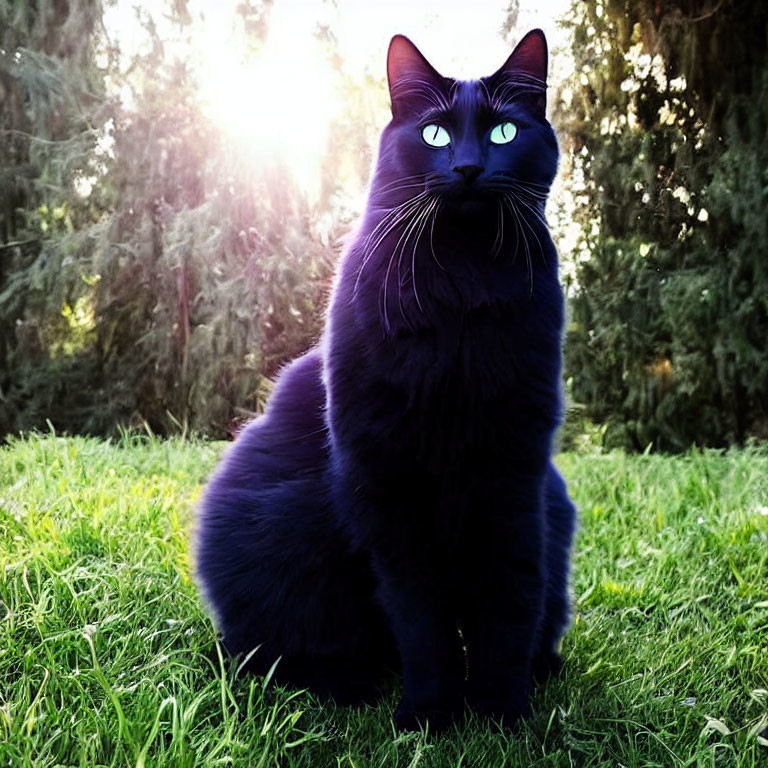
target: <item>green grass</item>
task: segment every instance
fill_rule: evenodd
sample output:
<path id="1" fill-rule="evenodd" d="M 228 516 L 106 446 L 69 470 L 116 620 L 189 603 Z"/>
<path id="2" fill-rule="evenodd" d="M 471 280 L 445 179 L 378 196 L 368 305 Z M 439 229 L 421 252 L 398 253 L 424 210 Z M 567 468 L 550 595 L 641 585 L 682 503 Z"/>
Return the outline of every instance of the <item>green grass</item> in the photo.
<path id="1" fill-rule="evenodd" d="M 119 442 L 34 436 L 0 450 L 0 766 L 296 766 L 360 768 L 374 766 L 596 766 L 636 768 L 687 766 L 748 767 L 768 764 L 768 452 L 692 452 L 684 456 L 564 455 L 558 459 L 582 512 L 574 565 L 576 619 L 564 642 L 566 666 L 562 677 L 535 692 L 533 717 L 513 736 L 472 720 L 444 736 L 394 733 L 391 717 L 397 690 L 374 708 L 346 709 L 321 704 L 305 693 L 281 689 L 253 677 L 239 677 L 223 657 L 190 577 L 188 540 L 195 500 L 221 449 L 221 445 L 127 438 Z"/>

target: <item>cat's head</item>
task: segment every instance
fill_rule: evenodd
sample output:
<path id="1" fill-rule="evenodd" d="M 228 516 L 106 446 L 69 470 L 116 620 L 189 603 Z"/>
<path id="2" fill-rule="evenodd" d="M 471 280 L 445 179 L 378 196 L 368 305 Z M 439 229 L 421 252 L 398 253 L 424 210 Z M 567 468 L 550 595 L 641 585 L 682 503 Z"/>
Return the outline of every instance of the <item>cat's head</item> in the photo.
<path id="1" fill-rule="evenodd" d="M 407 37 L 396 35 L 389 46 L 387 69 L 393 117 L 383 133 L 377 170 L 378 187 L 390 202 L 400 202 L 422 191 L 437 196 L 447 208 L 469 213 L 494 206 L 507 195 L 519 193 L 531 201 L 543 201 L 556 172 L 558 150 L 554 133 L 546 118 L 547 43 L 542 30 L 533 30 L 524 37 L 500 69 L 492 75 L 473 81 L 460 81 L 440 75 Z"/>

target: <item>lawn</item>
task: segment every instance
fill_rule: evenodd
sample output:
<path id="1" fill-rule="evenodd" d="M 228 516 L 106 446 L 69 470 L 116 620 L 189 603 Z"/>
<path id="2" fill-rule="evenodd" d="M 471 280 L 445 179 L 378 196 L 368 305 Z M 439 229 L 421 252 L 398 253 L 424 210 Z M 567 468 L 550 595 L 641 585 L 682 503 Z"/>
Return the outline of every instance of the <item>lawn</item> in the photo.
<path id="1" fill-rule="evenodd" d="M 222 449 L 220 444 L 128 437 L 116 442 L 49 436 L 14 442 L 0 450 L 0 767 L 52 766 L 295 766 L 365 768 L 376 766 L 595 766 L 635 768 L 697 766 L 740 768 L 768 765 L 768 451 L 692 452 L 679 457 L 563 454 L 557 459 L 582 513 L 574 561 L 575 620 L 564 642 L 564 674 L 534 694 L 532 718 L 511 735 L 472 719 L 444 736 L 394 733 L 391 717 L 397 696 L 396 685 L 378 707 L 347 709 L 321 704 L 306 693 L 277 688 L 259 678 L 240 676 L 221 652 L 192 580 L 188 544 L 196 497 Z"/>

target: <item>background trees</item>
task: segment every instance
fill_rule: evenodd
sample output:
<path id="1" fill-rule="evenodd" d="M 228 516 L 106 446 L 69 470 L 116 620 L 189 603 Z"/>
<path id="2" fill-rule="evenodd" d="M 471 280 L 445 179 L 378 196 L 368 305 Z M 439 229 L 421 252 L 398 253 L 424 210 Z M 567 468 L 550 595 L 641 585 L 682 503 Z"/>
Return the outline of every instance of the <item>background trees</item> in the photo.
<path id="1" fill-rule="evenodd" d="M 768 48 L 768 5 L 737 0 L 599 0 L 575 4 L 571 17 L 575 66 L 572 80 L 561 94 L 558 122 L 569 143 L 581 240 L 574 256 L 575 274 L 571 289 L 571 321 L 566 345 L 569 376 L 575 400 L 586 404 L 588 415 L 607 425 L 608 444 L 640 448 L 651 442 L 655 447 L 676 450 L 690 444 L 722 445 L 768 435 Z"/>
<path id="2" fill-rule="evenodd" d="M 308 194 L 278 161 L 255 166 L 243 160 L 243 147 L 221 130 L 201 104 L 190 8 L 185 0 L 141 4 L 136 12 L 143 43 L 130 49 L 114 36 L 108 21 L 114 0 L 0 0 L 0 433 L 53 425 L 74 432 L 111 433 L 119 425 L 145 425 L 159 434 L 188 429 L 222 437 L 238 420 L 259 409 L 276 369 L 316 340 L 340 235 L 349 229 L 356 207 L 341 191 L 363 188 L 386 109 L 384 79 L 344 71 L 330 26 L 316 32 L 344 85 L 317 196 Z M 768 6 L 743 0 L 593 0 L 575 3 L 565 22 L 572 32 L 572 74 L 557 94 L 554 118 L 563 145 L 567 216 L 579 226 L 576 246 L 563 252 L 572 314 L 566 347 L 569 393 L 587 417 L 601 425 L 607 445 L 678 450 L 690 444 L 722 445 L 768 436 L 768 245 Z M 240 2 L 234 23 L 256 51 L 263 45 L 271 2 Z M 510 3 L 510 26 L 516 21 L 517 4 Z"/>
<path id="3" fill-rule="evenodd" d="M 81 389 L 87 378 L 76 383 L 79 373 L 72 354 L 85 346 L 90 328 L 79 320 L 88 307 L 77 302 L 83 292 L 79 263 L 90 249 L 88 234 L 103 205 L 99 193 L 87 198 L 75 193 L 74 182 L 88 174 L 98 136 L 95 126 L 107 121 L 110 109 L 103 82 L 93 62 L 95 31 L 101 17 L 100 3 L 85 0 L 73 4 L 59 0 L 38 5 L 2 0 L 0 7 L 0 432 L 23 426 L 36 426 L 57 407 L 57 394 L 71 385 Z"/>
<path id="4" fill-rule="evenodd" d="M 0 197 L 0 432 L 45 427 L 46 420 L 72 432 L 110 433 L 119 424 L 143 424 L 160 433 L 189 428 L 213 435 L 225 435 L 232 422 L 259 409 L 268 379 L 281 362 L 301 352 L 316 337 L 333 255 L 328 243 L 337 235 L 336 221 L 325 222 L 322 236 L 317 229 L 321 213 L 276 165 L 257 172 L 241 159 L 238 147 L 212 125 L 198 102 L 189 64 L 170 53 L 155 21 L 162 16 L 165 34 L 183 42 L 190 22 L 184 2 L 158 6 L 158 17 L 138 11 L 145 42 L 129 56 L 109 39 L 98 0 L 77 2 L 0 4 L 0 28 L 5 29 L 0 74 L 5 93 L 0 149 L 4 171 Z M 258 47 L 262 7 L 241 3 L 239 20 Z"/>

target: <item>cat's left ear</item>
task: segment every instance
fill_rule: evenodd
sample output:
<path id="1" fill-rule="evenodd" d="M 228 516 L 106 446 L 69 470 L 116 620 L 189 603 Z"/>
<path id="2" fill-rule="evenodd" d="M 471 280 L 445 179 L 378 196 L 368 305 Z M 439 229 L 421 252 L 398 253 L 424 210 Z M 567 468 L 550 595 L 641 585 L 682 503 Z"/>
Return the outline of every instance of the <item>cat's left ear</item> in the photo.
<path id="1" fill-rule="evenodd" d="M 542 119 L 546 111 L 546 96 L 548 65 L 548 48 L 546 38 L 541 29 L 534 29 L 525 35 L 501 68 L 489 78 L 484 78 L 492 88 L 501 94 L 501 98 L 525 98 L 531 104 Z"/>
<path id="2" fill-rule="evenodd" d="M 447 105 L 448 90 L 453 81 L 440 75 L 408 38 L 402 35 L 395 35 L 390 42 L 387 60 L 387 73 L 393 114 L 396 118 L 410 111 L 429 106 L 443 106 L 440 102 L 444 100 Z"/>

